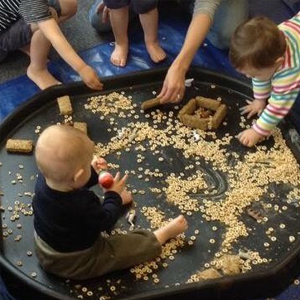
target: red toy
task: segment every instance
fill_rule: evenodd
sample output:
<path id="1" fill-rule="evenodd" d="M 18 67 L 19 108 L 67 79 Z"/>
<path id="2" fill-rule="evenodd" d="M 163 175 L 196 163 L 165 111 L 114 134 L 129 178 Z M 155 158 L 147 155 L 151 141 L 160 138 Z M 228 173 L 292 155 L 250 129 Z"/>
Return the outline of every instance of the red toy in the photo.
<path id="1" fill-rule="evenodd" d="M 105 171 L 101 171 L 98 177 L 98 182 L 102 187 L 107 189 L 111 187 L 114 181 L 114 178 L 109 172 Z"/>

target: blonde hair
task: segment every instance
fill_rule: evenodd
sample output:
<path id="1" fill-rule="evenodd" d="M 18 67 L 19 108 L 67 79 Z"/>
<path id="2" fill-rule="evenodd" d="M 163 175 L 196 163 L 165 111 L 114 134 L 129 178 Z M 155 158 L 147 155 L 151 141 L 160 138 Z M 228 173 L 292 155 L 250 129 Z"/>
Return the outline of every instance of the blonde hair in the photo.
<path id="1" fill-rule="evenodd" d="M 87 136 L 81 131 L 70 126 L 64 125 L 54 125 L 45 129 L 40 136 L 36 144 L 35 155 L 37 164 L 42 174 L 47 178 L 57 182 L 64 181 L 72 179 L 72 177 L 84 164 L 88 149 L 87 145 L 89 140 Z"/>
<path id="2" fill-rule="evenodd" d="M 231 38 L 231 43 L 229 51 L 229 58 L 233 66 L 238 69 L 241 69 L 248 66 L 258 69 L 270 67 L 274 65 L 277 59 L 284 55 L 286 48 L 286 43 L 284 35 L 273 21 L 265 17 L 256 17 L 245 22 L 238 26 Z"/>

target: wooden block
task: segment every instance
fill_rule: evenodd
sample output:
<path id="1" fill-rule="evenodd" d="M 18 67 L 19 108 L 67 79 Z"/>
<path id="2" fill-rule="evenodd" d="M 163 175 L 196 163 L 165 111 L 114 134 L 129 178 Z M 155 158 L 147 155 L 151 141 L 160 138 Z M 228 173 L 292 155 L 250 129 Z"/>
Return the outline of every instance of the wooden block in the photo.
<path id="1" fill-rule="evenodd" d="M 210 110 L 216 111 L 221 104 L 219 101 L 210 98 L 200 97 L 202 96 L 197 96 L 196 98 L 198 106 Z"/>
<path id="2" fill-rule="evenodd" d="M 64 96 L 57 98 L 57 101 L 59 106 L 60 114 L 63 115 L 70 115 L 74 112 L 73 111 L 70 98 L 67 94 L 66 96 Z"/>
<path id="3" fill-rule="evenodd" d="M 224 119 L 227 113 L 227 108 L 225 104 L 221 104 L 215 113 L 212 118 L 212 127 L 213 129 L 217 129 L 220 125 L 221 123 Z"/>
<path id="4" fill-rule="evenodd" d="M 195 111 L 197 108 L 197 104 L 196 99 L 194 99 L 192 98 L 187 104 L 183 106 L 183 108 L 179 111 L 178 115 L 179 113 L 179 118 L 183 115 L 192 115 Z"/>
<path id="5" fill-rule="evenodd" d="M 185 125 L 189 127 L 196 128 L 203 130 L 217 129 L 225 117 L 227 112 L 227 106 L 214 99 L 206 98 L 199 96 L 192 99 L 179 111 L 178 116 L 181 122 Z"/>
<path id="6" fill-rule="evenodd" d="M 197 128 L 202 130 L 206 130 L 208 129 L 208 125 L 209 119 L 207 118 L 199 118 L 198 116 L 192 115 L 182 115 L 181 120 L 182 118 L 181 122 L 186 126 L 193 128 Z"/>
<path id="7" fill-rule="evenodd" d="M 147 100 L 143 102 L 142 101 L 141 108 L 142 110 L 146 110 L 157 106 L 161 105 L 160 102 L 160 98 L 152 98 L 154 99 Z"/>
<path id="8" fill-rule="evenodd" d="M 8 152 L 19 153 L 31 153 L 33 150 L 33 141 L 31 140 L 10 139 L 8 139 L 6 144 L 6 148 Z"/>
<path id="9" fill-rule="evenodd" d="M 74 122 L 73 127 L 78 129 L 87 134 L 87 123 L 83 122 Z"/>

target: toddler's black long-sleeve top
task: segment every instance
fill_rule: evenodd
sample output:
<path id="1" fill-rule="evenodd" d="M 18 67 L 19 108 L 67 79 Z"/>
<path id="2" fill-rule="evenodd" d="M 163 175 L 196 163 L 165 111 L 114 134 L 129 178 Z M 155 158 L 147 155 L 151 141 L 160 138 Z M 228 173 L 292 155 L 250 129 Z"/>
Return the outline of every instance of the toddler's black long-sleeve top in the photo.
<path id="1" fill-rule="evenodd" d="M 94 192 L 87 189 L 96 184 L 98 178 L 96 173 L 92 167 L 92 174 L 90 179 L 86 186 L 80 189 L 69 192 L 63 192 L 51 189 L 46 183 L 45 179 L 42 174 L 39 174 L 35 189 L 35 195 L 33 199 L 34 221 L 34 227 L 39 237 L 55 250 L 61 252 L 70 252 L 83 250 L 91 247 L 99 236 L 100 232 L 111 228 L 117 221 L 120 216 L 122 203 L 120 195 L 115 192 L 111 191 L 105 193 L 103 203 L 101 203 L 99 198 Z"/>

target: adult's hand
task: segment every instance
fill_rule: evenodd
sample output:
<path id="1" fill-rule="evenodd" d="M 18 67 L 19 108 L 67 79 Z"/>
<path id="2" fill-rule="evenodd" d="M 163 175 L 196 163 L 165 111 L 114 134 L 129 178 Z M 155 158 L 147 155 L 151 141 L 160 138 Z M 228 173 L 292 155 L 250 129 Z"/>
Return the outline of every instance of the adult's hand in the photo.
<path id="1" fill-rule="evenodd" d="M 162 89 L 159 95 L 157 96 L 160 98 L 160 102 L 163 103 L 177 103 L 181 101 L 184 95 L 185 91 L 185 72 L 175 67 L 177 66 L 172 65 L 169 69 L 165 78 Z"/>
<path id="2" fill-rule="evenodd" d="M 169 69 L 166 77 L 164 81 L 163 87 L 159 95 L 157 96 L 161 98 L 161 103 L 176 103 L 182 100 L 185 92 L 185 79 L 186 73 L 196 53 L 204 39 L 211 25 L 212 21 L 211 17 L 205 13 L 201 13 L 194 15 L 190 24 L 183 46 L 180 52 Z"/>

